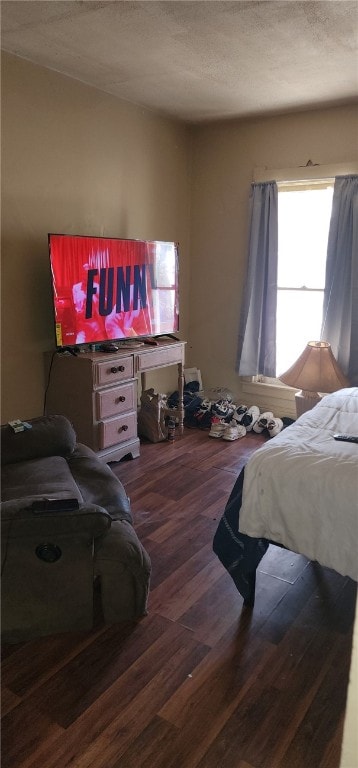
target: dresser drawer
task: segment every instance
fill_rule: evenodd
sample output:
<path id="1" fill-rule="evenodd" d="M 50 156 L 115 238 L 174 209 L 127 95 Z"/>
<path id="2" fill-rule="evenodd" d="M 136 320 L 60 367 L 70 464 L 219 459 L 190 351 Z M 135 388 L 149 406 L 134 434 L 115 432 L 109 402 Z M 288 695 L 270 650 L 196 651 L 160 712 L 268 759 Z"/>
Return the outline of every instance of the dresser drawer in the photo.
<path id="1" fill-rule="evenodd" d="M 134 410 L 136 406 L 136 384 L 134 381 L 117 387 L 113 387 L 100 391 L 96 392 L 96 400 L 97 416 L 98 420 L 106 418 Z"/>
<path id="2" fill-rule="evenodd" d="M 184 360 L 184 345 L 175 345 L 171 347 L 155 348 L 147 352 L 139 353 L 137 356 L 137 371 L 142 372 L 150 370 L 157 367 L 160 367 L 177 363 L 182 363 Z"/>
<path id="3" fill-rule="evenodd" d="M 133 356 L 129 357 L 120 357 L 95 364 L 94 369 L 94 384 L 96 388 L 108 385 L 121 381 L 133 378 L 134 373 Z"/>
<path id="4" fill-rule="evenodd" d="M 137 412 L 127 413 L 127 414 L 106 420 L 99 423 L 99 433 L 100 449 L 103 449 L 113 445 L 119 444 L 137 436 Z"/>

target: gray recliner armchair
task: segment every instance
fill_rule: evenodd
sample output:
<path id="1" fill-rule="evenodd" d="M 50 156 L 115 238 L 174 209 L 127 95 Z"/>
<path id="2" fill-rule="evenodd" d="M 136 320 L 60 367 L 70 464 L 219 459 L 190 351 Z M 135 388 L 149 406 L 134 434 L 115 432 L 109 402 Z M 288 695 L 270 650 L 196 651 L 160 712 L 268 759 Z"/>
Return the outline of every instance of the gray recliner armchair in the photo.
<path id="1" fill-rule="evenodd" d="M 104 621 L 109 624 L 137 619 L 146 614 L 151 568 L 149 556 L 141 544 L 134 529 L 128 498 L 122 485 L 108 466 L 99 460 L 92 450 L 76 441 L 76 435 L 69 421 L 64 416 L 46 416 L 30 421 L 31 428 L 16 434 L 8 424 L 1 427 L 2 500 L 1 505 L 2 549 L 2 637 L 4 642 L 17 642 L 57 632 L 88 629 L 93 626 L 94 583 L 99 579 Z M 33 511 L 41 501 L 48 498 L 60 500 L 76 500 L 79 509 L 69 509 Z"/>

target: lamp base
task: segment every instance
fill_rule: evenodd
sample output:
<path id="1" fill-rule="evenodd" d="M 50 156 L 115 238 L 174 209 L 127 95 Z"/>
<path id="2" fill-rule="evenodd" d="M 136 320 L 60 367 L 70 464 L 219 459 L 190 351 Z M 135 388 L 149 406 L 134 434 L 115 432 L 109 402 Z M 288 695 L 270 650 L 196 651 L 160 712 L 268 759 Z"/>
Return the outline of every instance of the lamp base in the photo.
<path id="1" fill-rule="evenodd" d="M 295 394 L 296 410 L 297 418 L 301 415 L 314 407 L 322 398 L 317 392 L 313 392 L 302 390 Z"/>

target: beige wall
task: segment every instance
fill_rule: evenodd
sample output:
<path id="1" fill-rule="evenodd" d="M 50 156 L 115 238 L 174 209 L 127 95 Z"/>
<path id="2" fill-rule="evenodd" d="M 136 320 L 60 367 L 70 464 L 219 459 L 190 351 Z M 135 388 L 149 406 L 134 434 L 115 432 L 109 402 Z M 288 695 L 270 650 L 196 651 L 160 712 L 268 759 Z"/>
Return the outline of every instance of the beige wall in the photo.
<path id="1" fill-rule="evenodd" d="M 193 193 L 191 215 L 191 270 L 190 325 L 188 360 L 201 369 L 204 388 L 226 386 L 240 397 L 239 380 L 235 372 L 235 363 L 240 305 L 246 268 L 248 201 L 254 169 L 265 167 L 278 169 L 305 165 L 309 159 L 318 164 L 340 163 L 357 159 L 358 108 L 348 107 L 295 114 L 258 120 L 223 122 L 195 128 L 193 135 Z"/>
<path id="2" fill-rule="evenodd" d="M 43 353 L 55 347 L 47 243 L 48 231 L 129 237 L 179 240 L 180 248 L 181 338 L 188 340 L 187 364 L 201 368 L 204 387 L 226 386 L 239 398 L 239 380 L 235 372 L 237 331 L 246 261 L 248 199 L 253 171 L 256 167 L 282 168 L 303 165 L 310 159 L 319 164 L 338 163 L 357 159 L 357 109 L 350 107 L 315 111 L 257 120 L 225 122 L 189 128 L 121 101 L 71 79 L 4 54 L 2 69 L 2 281 L 3 285 L 2 422 L 15 418 L 30 418 L 42 412 L 44 392 Z M 176 388 L 175 369 L 158 374 L 149 384 L 168 392 Z"/>
<path id="3" fill-rule="evenodd" d="M 47 232 L 87 234 L 179 241 L 181 262 L 180 280 L 182 339 L 188 334 L 189 232 L 189 132 L 184 126 L 113 98 L 78 82 L 5 54 L 2 59 L 2 345 L 2 422 L 16 418 L 29 418 L 42 414 L 44 393 L 43 352 L 54 348 L 54 332 L 47 238 Z M 176 387 L 176 370 L 172 368 L 161 376 L 162 388 L 171 391 Z"/>

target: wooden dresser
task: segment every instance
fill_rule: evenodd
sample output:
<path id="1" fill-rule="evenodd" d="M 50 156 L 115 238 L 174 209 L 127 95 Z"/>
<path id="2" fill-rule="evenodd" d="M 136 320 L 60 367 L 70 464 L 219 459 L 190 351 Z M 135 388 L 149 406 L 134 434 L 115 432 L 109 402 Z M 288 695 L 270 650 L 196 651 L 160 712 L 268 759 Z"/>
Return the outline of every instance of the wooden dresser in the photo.
<path id="1" fill-rule="evenodd" d="M 113 353 L 91 352 L 80 353 L 75 356 L 67 352 L 47 355 L 48 381 L 45 409 L 46 414 L 63 414 L 71 421 L 76 431 L 78 441 L 89 446 L 106 462 L 117 461 L 127 454 L 131 454 L 133 458 L 138 457 L 140 452 L 140 443 L 137 432 L 137 394 L 138 376 L 140 376 L 142 389 L 146 389 L 146 372 L 175 364 L 178 368 L 179 409 L 178 407 L 179 431 L 183 430 L 183 395 L 185 342 L 169 341 L 159 341 L 158 346 L 145 346 L 132 350 L 124 349 Z"/>

